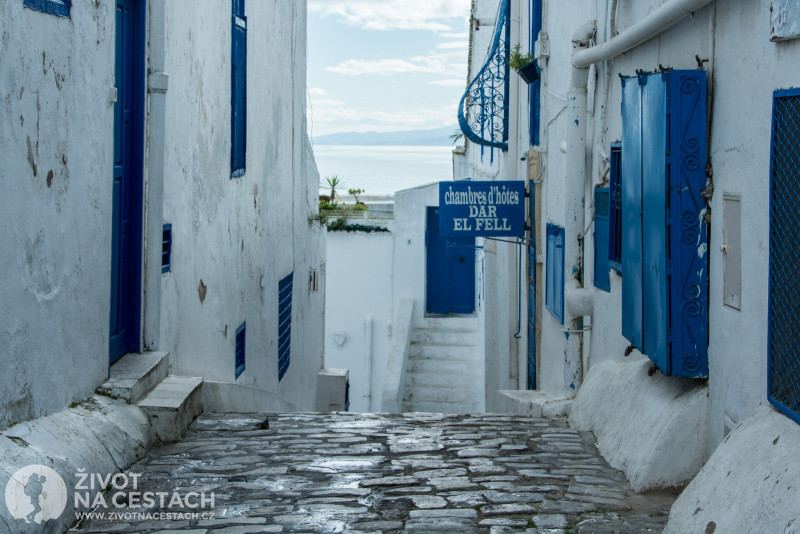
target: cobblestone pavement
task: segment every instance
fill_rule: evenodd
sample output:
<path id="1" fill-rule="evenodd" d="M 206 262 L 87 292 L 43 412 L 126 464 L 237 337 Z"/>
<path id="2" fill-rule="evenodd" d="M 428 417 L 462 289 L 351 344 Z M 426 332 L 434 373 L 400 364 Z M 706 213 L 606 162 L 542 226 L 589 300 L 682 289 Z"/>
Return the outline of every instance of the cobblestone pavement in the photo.
<path id="1" fill-rule="evenodd" d="M 481 415 L 451 416 L 415 413 L 402 415 L 337 413 L 276 415 L 206 414 L 196 421 L 182 441 L 154 449 L 148 458 L 131 467 L 128 473 L 139 473 L 138 492 L 214 492 L 214 519 L 146 519 L 126 522 L 89 520 L 75 526 L 72 532 L 128 532 L 214 534 L 269 532 L 465 532 L 591 533 L 662 532 L 674 495 L 663 493 L 634 495 L 621 472 L 609 467 L 596 451 L 592 433 L 571 430 L 565 420 L 550 420 L 519 416 Z M 199 510 L 166 509 L 166 503 L 161 512 L 195 512 Z M 127 510 L 141 513 L 158 511 L 158 505 L 150 509 Z"/>

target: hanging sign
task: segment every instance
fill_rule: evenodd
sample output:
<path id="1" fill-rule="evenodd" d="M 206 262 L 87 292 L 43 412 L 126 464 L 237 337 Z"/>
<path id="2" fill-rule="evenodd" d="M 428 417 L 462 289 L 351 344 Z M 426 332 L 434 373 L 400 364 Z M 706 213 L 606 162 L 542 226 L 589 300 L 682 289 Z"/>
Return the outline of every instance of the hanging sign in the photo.
<path id="1" fill-rule="evenodd" d="M 441 236 L 456 237 L 524 237 L 525 229 L 525 181 L 452 181 L 439 183 L 439 230 Z"/>

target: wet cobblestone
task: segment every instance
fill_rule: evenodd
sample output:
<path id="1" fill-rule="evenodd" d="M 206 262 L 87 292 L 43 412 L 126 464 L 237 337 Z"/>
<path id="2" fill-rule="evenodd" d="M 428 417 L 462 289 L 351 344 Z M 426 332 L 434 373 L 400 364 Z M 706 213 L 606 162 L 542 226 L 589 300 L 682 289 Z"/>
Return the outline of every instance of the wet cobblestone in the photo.
<path id="1" fill-rule="evenodd" d="M 426 532 L 490 533 L 525 532 L 538 534 L 662 532 L 674 496 L 668 493 L 634 494 L 620 472 L 608 466 L 597 452 L 591 433 L 572 431 L 565 421 L 501 415 L 377 414 L 338 414 L 267 415 L 249 414 L 206 414 L 196 421 L 182 441 L 154 449 L 148 458 L 131 467 L 129 473 L 140 473 L 138 492 L 214 492 L 214 519 L 177 519 L 130 521 L 88 519 L 72 528 L 72 532 L 119 532 L 211 534 L 261 532 Z M 167 508 L 125 509 L 122 513 L 201 512 Z"/>

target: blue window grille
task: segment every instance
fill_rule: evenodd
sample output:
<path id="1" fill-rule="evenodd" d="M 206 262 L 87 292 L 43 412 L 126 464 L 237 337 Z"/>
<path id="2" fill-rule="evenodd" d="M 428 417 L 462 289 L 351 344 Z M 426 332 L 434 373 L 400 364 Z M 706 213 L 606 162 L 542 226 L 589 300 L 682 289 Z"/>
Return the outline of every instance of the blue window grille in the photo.
<path id="1" fill-rule="evenodd" d="M 621 170 L 622 192 L 622 333 L 637 348 L 646 355 L 667 375 L 695 378 L 708 377 L 708 226 L 706 220 L 707 207 L 702 192 L 706 185 L 707 138 L 706 133 L 706 76 L 703 70 L 668 70 L 658 73 L 643 73 L 622 79 L 622 145 L 625 156 Z"/>
<path id="2" fill-rule="evenodd" d="M 509 78 L 509 68 L 506 62 L 509 52 L 510 31 L 509 16 L 509 0 L 501 0 L 491 48 L 484 64 L 475 77 L 469 84 L 459 104 L 458 113 L 459 126 L 467 139 L 481 146 L 481 158 L 483 158 L 485 148 L 490 147 L 490 159 L 493 163 L 494 149 L 498 148 L 504 151 L 508 150 L 508 136 L 509 110 L 507 101 Z"/>
<path id="3" fill-rule="evenodd" d="M 541 78 L 538 78 L 529 85 L 529 104 L 530 118 L 529 122 L 530 136 L 530 144 L 536 146 L 540 145 L 540 127 L 541 105 Z M 531 32 L 530 41 L 530 47 L 532 51 L 535 43 L 542 28 L 542 0 L 530 0 L 530 28 Z"/>
<path id="4" fill-rule="evenodd" d="M 278 343 L 279 345 L 278 354 L 279 382 L 283 378 L 289 367 L 290 363 L 291 332 L 292 314 L 293 273 L 291 273 L 279 282 L 278 317 Z"/>
<path id="5" fill-rule="evenodd" d="M 23 6 L 32 9 L 42 12 L 62 17 L 69 18 L 70 16 L 71 0 L 23 0 Z"/>
<path id="6" fill-rule="evenodd" d="M 246 322 L 244 322 L 236 329 L 235 346 L 235 380 L 239 377 L 245 369 L 246 343 Z"/>
<path id="7" fill-rule="evenodd" d="M 772 404 L 783 413 L 800 423 L 800 327 L 798 323 L 798 303 L 800 299 L 800 89 L 775 91 L 773 99 L 770 180 L 770 236 L 768 366 L 768 396 Z"/>
<path id="8" fill-rule="evenodd" d="M 171 224 L 164 224 L 162 234 L 162 274 L 171 271 L 171 258 L 172 236 L 172 228 Z"/>
<path id="9" fill-rule="evenodd" d="M 565 239 L 565 228 L 549 223 L 546 228 L 547 241 L 546 248 L 546 273 L 545 306 L 563 325 L 564 319 L 564 269 L 565 253 L 564 249 Z"/>
<path id="10" fill-rule="evenodd" d="M 609 214 L 610 200 L 609 188 L 596 188 L 594 194 L 594 286 L 609 293 L 610 289 L 608 252 L 609 250 Z"/>
<path id="11" fill-rule="evenodd" d="M 622 154 L 622 147 L 620 142 L 611 143 L 610 165 L 609 202 L 609 237 L 608 262 L 609 266 L 621 274 L 622 272 L 621 256 L 622 234 L 622 184 L 620 179 Z"/>
<path id="12" fill-rule="evenodd" d="M 246 157 L 246 133 L 247 111 L 246 101 L 247 57 L 247 22 L 245 14 L 245 0 L 232 0 L 232 33 L 231 80 L 231 178 L 237 178 L 245 175 Z"/>

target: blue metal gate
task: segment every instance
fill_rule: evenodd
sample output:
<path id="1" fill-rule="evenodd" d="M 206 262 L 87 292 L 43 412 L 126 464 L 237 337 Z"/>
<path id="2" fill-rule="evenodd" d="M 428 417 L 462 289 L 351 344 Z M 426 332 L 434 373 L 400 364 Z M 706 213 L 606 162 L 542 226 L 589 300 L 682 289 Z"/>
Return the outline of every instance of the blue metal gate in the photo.
<path id="1" fill-rule="evenodd" d="M 800 327 L 797 322 L 800 315 L 800 89 L 775 91 L 773 102 L 770 190 L 770 263 L 769 286 L 769 360 L 768 393 L 770 401 L 781 411 L 800 423 Z"/>
<path id="2" fill-rule="evenodd" d="M 426 245 L 426 312 L 436 314 L 472 314 L 475 309 L 475 251 L 474 238 L 447 238 L 440 235 L 438 206 L 428 207 L 426 213 L 427 218 Z"/>
<path id="3" fill-rule="evenodd" d="M 115 76 L 117 92 L 117 100 L 114 106 L 114 145 L 111 288 L 109 357 L 111 364 L 126 353 L 139 351 L 139 341 L 141 298 L 142 196 L 143 127 L 144 45 L 145 11 L 144 0 L 116 0 L 116 33 Z"/>

